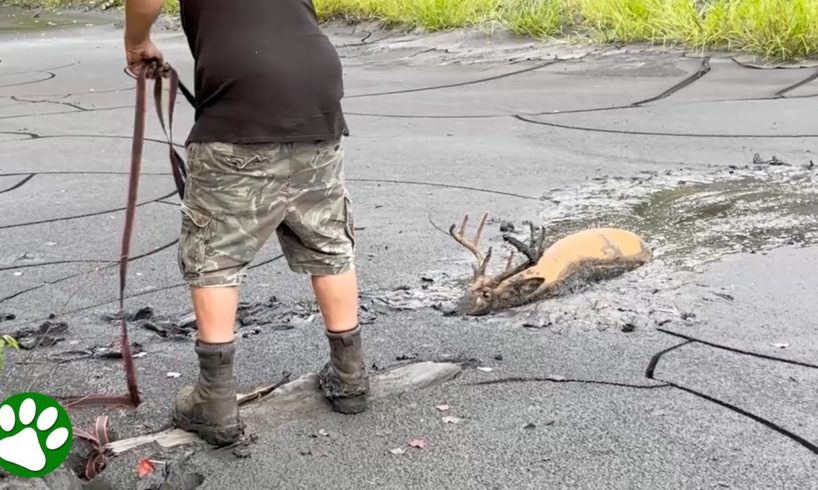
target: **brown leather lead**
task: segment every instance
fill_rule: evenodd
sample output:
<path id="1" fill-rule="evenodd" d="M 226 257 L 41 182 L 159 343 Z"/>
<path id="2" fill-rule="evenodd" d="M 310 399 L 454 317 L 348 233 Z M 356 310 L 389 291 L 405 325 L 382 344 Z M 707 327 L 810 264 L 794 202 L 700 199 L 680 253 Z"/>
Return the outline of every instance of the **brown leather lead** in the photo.
<path id="1" fill-rule="evenodd" d="M 180 88 L 188 102 L 195 106 L 195 99 L 179 80 L 178 73 L 168 64 L 159 65 L 152 63 L 144 66 L 137 75 L 136 102 L 127 205 L 121 246 L 120 267 L 119 307 L 121 318 L 120 344 L 126 379 L 128 394 L 119 396 L 101 395 L 71 396 L 58 398 L 67 407 L 118 406 L 137 407 L 141 402 L 130 346 L 124 304 L 127 272 L 139 184 L 145 132 L 146 90 L 148 78 L 155 79 L 154 92 L 155 105 L 160 124 L 166 136 L 169 147 L 169 156 L 175 183 L 180 198 L 184 198 L 184 190 L 187 173 L 184 161 L 174 147 L 172 136 L 173 115 L 177 92 Z M 162 78 L 170 78 L 169 90 L 168 125 L 166 130 L 162 109 Z"/>

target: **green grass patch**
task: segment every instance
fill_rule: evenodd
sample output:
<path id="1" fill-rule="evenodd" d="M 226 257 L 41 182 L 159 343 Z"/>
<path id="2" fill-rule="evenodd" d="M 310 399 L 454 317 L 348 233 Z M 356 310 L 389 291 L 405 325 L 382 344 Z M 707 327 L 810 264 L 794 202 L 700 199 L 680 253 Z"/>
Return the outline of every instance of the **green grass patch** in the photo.
<path id="1" fill-rule="evenodd" d="M 572 8 L 563 0 L 508 0 L 502 3 L 499 18 L 500 22 L 511 32 L 517 35 L 543 39 L 562 35 L 566 33 L 564 29 L 572 24 L 571 19 Z"/>
<path id="2" fill-rule="evenodd" d="M 313 0 L 319 15 L 324 20 L 340 18 L 353 21 L 376 20 L 392 25 L 419 27 L 434 31 L 452 28 L 477 26 L 490 22 L 498 22 L 514 34 L 543 38 L 571 35 L 584 35 L 600 42 L 647 42 L 655 44 L 678 44 L 701 49 L 713 48 L 757 54 L 769 59 L 790 61 L 818 54 L 818 0 Z"/>
<path id="3" fill-rule="evenodd" d="M 7 348 L 12 348 L 19 351 L 19 345 L 16 339 L 9 335 L 0 335 L 0 375 L 5 368 L 5 352 Z"/>
<path id="4" fill-rule="evenodd" d="M 617 42 L 646 42 L 654 44 L 676 44 L 699 49 L 719 49 L 756 54 L 770 60 L 791 61 L 818 55 L 818 0 L 312 0 L 321 20 L 342 19 L 355 22 L 378 21 L 386 25 L 422 28 L 432 32 L 455 28 L 500 25 L 517 35 L 545 39 L 557 37 L 581 37 L 604 43 Z M 7 0 L 4 4 L 48 8 L 85 7 L 102 8 L 121 7 L 123 0 Z M 179 8 L 178 0 L 167 0 L 165 13 L 177 13 Z"/>

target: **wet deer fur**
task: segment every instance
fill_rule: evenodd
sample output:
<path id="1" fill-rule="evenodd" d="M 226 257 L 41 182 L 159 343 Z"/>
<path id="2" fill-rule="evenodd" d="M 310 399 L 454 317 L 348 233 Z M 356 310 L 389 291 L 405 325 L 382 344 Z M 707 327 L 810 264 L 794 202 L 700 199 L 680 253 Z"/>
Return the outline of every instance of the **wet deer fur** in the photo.
<path id="1" fill-rule="evenodd" d="M 452 224 L 448 232 L 455 240 L 475 256 L 474 274 L 455 310 L 459 313 L 476 316 L 527 304 L 546 298 L 560 295 L 582 285 L 615 277 L 638 267 L 652 260 L 652 252 L 640 236 L 630 231 L 614 228 L 596 228 L 584 230 L 565 236 L 545 249 L 545 229 L 536 234 L 534 225 L 529 223 L 531 240 L 526 244 L 507 234 L 502 238 L 526 258 L 525 262 L 514 266 L 515 251 L 510 254 L 504 271 L 495 277 L 487 276 L 487 267 L 492 255 L 492 247 L 484 255 L 479 248 L 479 242 L 488 214 L 484 213 L 473 240 L 465 239 L 465 230 L 468 220 L 468 213 L 464 217 L 459 231 L 455 232 L 456 225 Z"/>

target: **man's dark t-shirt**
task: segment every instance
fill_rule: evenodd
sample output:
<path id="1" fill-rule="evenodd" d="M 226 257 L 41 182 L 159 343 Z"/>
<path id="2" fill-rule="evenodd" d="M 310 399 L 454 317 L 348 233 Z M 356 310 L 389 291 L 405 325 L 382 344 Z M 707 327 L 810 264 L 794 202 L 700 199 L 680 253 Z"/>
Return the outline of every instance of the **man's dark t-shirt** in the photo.
<path id="1" fill-rule="evenodd" d="M 311 0 L 244 0 L 237 2 L 222 0 L 181 0 L 181 20 L 195 63 L 196 118 L 187 142 L 270 143 L 334 139 L 348 133 L 341 105 L 343 94 L 342 66 L 334 46 L 320 30 Z"/>

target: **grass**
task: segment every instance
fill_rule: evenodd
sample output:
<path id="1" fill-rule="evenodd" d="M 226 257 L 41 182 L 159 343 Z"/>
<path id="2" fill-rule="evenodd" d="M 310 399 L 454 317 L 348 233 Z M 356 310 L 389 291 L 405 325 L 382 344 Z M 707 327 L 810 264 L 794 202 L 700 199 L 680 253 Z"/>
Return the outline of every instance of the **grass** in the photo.
<path id="1" fill-rule="evenodd" d="M 5 352 L 6 348 L 12 348 L 19 351 L 19 345 L 17 341 L 12 336 L 8 335 L 0 335 L 0 373 L 1 375 L 5 367 Z"/>
<path id="2" fill-rule="evenodd" d="M 321 20 L 342 19 L 349 21 L 377 21 L 389 26 L 417 27 L 432 31 L 489 25 L 500 25 L 516 35 L 545 39 L 569 36 L 580 36 L 604 43 L 648 42 L 654 44 L 676 44 L 699 49 L 719 49 L 756 54 L 766 59 L 791 62 L 818 54 L 818 0 L 312 0 Z M 67 6 L 119 7 L 123 0 L 6 0 L 7 4 L 53 7 Z M 178 11 L 178 0 L 168 0 L 165 9 L 170 14 Z"/>
<path id="3" fill-rule="evenodd" d="M 678 44 L 701 49 L 719 49 L 757 54 L 765 58 L 790 61 L 818 54 L 818 0 L 313 0 L 322 20 L 341 18 L 352 21 L 378 20 L 387 24 L 424 28 L 431 31 L 460 27 L 475 27 L 490 23 L 498 23 L 513 33 L 543 39 L 573 35 L 587 36 L 599 42 L 647 42 L 655 44 Z"/>

